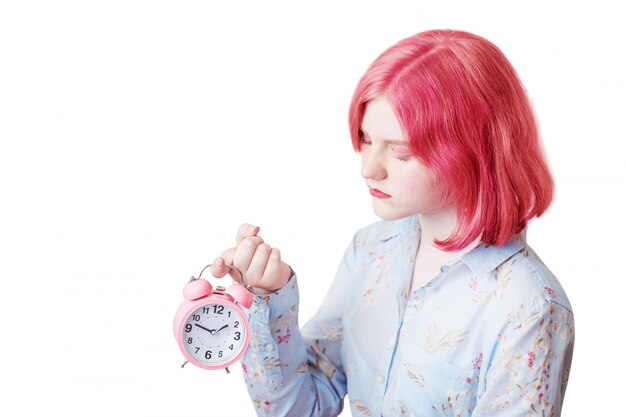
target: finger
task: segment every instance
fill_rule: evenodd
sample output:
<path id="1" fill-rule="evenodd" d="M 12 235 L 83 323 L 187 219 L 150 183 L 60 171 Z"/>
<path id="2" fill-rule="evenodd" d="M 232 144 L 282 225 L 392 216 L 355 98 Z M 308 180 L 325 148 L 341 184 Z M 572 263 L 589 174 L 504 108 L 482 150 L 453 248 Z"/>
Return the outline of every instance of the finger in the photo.
<path id="1" fill-rule="evenodd" d="M 251 263 L 258 246 L 263 243 L 263 239 L 259 236 L 247 236 L 242 240 L 240 245 L 238 245 L 231 264 L 239 269 L 245 277 L 248 269 Z M 238 281 L 241 281 L 239 274 L 235 271 L 230 275 Z"/>
<path id="2" fill-rule="evenodd" d="M 221 278 L 231 270 L 226 265 L 231 265 L 234 254 L 236 248 L 230 248 L 222 253 L 211 265 L 210 270 L 211 274 L 217 278 Z"/>
<path id="3" fill-rule="evenodd" d="M 241 282 L 243 272 L 241 273 L 238 271 L 239 267 L 233 267 L 233 263 L 232 261 L 235 251 L 235 247 L 224 253 L 228 253 L 217 258 L 213 263 L 210 270 L 213 276 L 217 278 L 221 278 L 228 274 L 236 282 Z"/>
<path id="4" fill-rule="evenodd" d="M 220 277 L 224 275 L 226 271 L 225 270 L 226 268 L 224 267 L 225 263 L 223 257 L 219 257 L 215 259 L 215 260 L 211 265 L 211 274 L 217 277 Z"/>
<path id="5" fill-rule="evenodd" d="M 251 224 L 243 223 L 239 228 L 236 238 L 236 245 L 239 246 L 245 237 L 250 236 L 255 236 L 259 232 L 260 228 L 259 226 L 249 225 Z"/>
<path id="6" fill-rule="evenodd" d="M 280 252 L 278 248 L 272 248 L 271 252 L 269 257 L 264 271 L 259 281 L 260 285 L 266 284 L 271 286 L 275 286 L 278 283 L 281 271 L 281 256 Z"/>
<path id="7" fill-rule="evenodd" d="M 249 284 L 255 287 L 255 283 L 259 282 L 263 275 L 269 258 L 272 252 L 272 249 L 270 245 L 266 243 L 260 243 L 257 247 L 253 257 L 244 275 L 245 280 L 245 284 Z"/>

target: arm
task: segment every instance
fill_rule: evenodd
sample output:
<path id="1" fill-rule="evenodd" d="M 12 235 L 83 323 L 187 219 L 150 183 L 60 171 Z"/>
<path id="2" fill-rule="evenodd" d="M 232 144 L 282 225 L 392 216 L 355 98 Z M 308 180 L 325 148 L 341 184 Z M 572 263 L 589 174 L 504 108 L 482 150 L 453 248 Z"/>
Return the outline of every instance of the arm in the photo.
<path id="1" fill-rule="evenodd" d="M 330 290 L 316 314 L 300 331 L 298 325 L 298 312 L 299 298 L 296 273 L 293 273 L 287 285 L 275 292 L 264 296 L 255 296 L 254 303 L 249 312 L 252 335 L 250 345 L 242 360 L 247 388 L 259 416 L 337 416 L 343 408 L 343 400 L 347 391 L 345 374 L 341 363 L 342 323 L 342 309 L 345 292 L 350 290 L 347 283 L 354 257 L 354 238 L 345 252 Z"/>
<path id="2" fill-rule="evenodd" d="M 516 321 L 505 330 L 494 351 L 486 375 L 484 392 L 480 393 L 472 417 L 485 417 L 492 416 L 505 417 L 546 416 L 559 417 L 567 384 L 574 346 L 574 319 L 571 311 L 556 303 L 546 301 L 528 309 L 522 318 Z"/>

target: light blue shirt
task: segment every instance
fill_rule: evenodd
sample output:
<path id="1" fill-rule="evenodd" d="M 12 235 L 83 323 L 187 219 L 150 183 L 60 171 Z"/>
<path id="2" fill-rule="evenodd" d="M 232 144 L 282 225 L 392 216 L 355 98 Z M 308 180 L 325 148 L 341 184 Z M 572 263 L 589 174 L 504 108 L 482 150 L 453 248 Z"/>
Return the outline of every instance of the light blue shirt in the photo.
<path id="1" fill-rule="evenodd" d="M 409 294 L 414 261 L 421 230 L 417 214 L 394 221 L 381 220 L 357 231 L 346 249 L 328 294 L 317 312 L 300 330 L 298 324 L 298 286 L 295 272 L 285 287 L 267 296 L 256 296 L 248 313 L 251 325 L 251 344 L 241 360 L 247 387 L 258 416 L 337 416 L 342 411 L 347 394 L 353 416 L 471 416 L 476 417 L 559 416 L 569 375 L 574 343 L 574 317 L 567 296 L 556 278 L 526 242 L 525 233 L 520 233 L 500 247 L 481 244 L 454 261 L 446 264 L 428 284 Z"/>

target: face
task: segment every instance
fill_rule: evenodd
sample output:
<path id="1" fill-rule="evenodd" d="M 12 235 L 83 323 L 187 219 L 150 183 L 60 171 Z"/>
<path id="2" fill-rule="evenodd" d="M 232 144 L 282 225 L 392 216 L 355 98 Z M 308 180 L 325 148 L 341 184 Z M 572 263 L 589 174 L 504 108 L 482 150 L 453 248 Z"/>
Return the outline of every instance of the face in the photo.
<path id="1" fill-rule="evenodd" d="M 188 353 L 198 361 L 210 365 L 216 365 L 228 362 L 241 351 L 245 340 L 245 327 L 241 318 L 237 312 L 226 305 L 218 304 L 207 304 L 191 313 L 182 328 L 184 345 Z"/>
<path id="2" fill-rule="evenodd" d="M 361 173 L 370 189 L 376 189 L 383 193 L 372 195 L 373 209 L 377 216 L 385 220 L 394 220 L 418 213 L 422 214 L 434 212 L 439 209 L 442 194 L 440 188 L 435 185 L 434 177 L 429 169 L 410 154 L 407 143 L 400 124 L 389 101 L 382 95 L 367 103 L 361 127 L 363 134 L 361 141 L 361 152 L 362 166 Z"/>

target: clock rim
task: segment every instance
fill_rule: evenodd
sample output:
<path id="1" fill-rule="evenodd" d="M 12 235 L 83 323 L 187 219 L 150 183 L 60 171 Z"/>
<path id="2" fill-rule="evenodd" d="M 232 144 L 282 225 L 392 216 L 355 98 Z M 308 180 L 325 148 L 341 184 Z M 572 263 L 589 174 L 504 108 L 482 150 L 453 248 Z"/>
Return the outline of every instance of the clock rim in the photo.
<path id="1" fill-rule="evenodd" d="M 234 302 L 219 295 L 213 294 L 193 301 L 185 300 L 179 308 L 174 325 L 174 331 L 180 350 L 188 361 L 196 366 L 204 369 L 213 370 L 222 369 L 229 366 L 239 360 L 245 352 L 249 344 L 250 338 L 250 329 L 249 322 L 245 313 L 241 307 Z M 245 328 L 245 332 L 244 341 L 240 349 L 234 357 L 227 362 L 220 364 L 208 364 L 198 361 L 189 354 L 185 348 L 183 337 L 184 324 L 189 316 L 199 308 L 208 304 L 224 304 L 236 311 L 240 316 Z"/>

